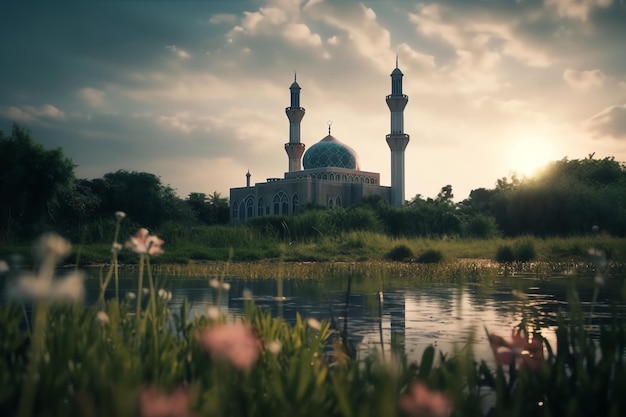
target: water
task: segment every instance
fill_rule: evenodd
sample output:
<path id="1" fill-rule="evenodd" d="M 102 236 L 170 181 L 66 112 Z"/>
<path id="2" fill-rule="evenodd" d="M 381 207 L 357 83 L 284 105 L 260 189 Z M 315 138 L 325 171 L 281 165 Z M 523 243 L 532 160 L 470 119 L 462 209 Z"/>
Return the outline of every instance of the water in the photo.
<path id="1" fill-rule="evenodd" d="M 620 302 L 623 278 L 610 278 L 600 289 L 591 314 L 591 305 L 595 286 L 593 277 L 569 276 L 539 277 L 523 276 L 499 277 L 482 282 L 409 284 L 390 281 L 384 285 L 374 279 L 354 278 L 348 302 L 347 327 L 349 336 L 364 354 L 383 347 L 387 352 L 393 344 L 402 347 L 410 360 L 419 360 L 424 349 L 431 344 L 444 353 L 452 353 L 456 350 L 471 347 L 477 359 L 493 360 L 485 330 L 506 337 L 525 317 L 556 349 L 555 330 L 557 311 L 568 311 L 568 291 L 574 289 L 587 316 L 592 334 L 601 322 L 610 318 L 610 309 L 614 304 L 620 316 L 626 318 L 626 303 Z M 337 326 L 343 330 L 346 318 L 346 297 L 347 279 L 306 280 L 298 279 L 258 279 L 250 280 L 228 277 L 224 280 L 231 285 L 230 291 L 223 292 L 220 307 L 225 314 L 239 316 L 244 312 L 244 289 L 251 290 L 256 304 L 291 323 L 295 322 L 297 312 L 305 319 L 311 317 L 320 320 L 334 319 Z M 185 298 L 190 302 L 192 315 L 204 315 L 208 306 L 215 304 L 216 291 L 208 285 L 208 279 L 175 277 L 169 279 L 162 285 L 172 291 L 171 311 L 177 311 Z M 134 280 L 121 280 L 121 296 L 129 291 L 136 292 Z M 97 288 L 93 288 L 87 297 L 93 300 L 97 299 Z M 110 285 L 107 297 L 114 297 L 114 291 Z M 382 289 L 383 296 L 381 309 L 378 292 Z M 282 293 L 285 300 L 278 300 L 276 296 Z"/>

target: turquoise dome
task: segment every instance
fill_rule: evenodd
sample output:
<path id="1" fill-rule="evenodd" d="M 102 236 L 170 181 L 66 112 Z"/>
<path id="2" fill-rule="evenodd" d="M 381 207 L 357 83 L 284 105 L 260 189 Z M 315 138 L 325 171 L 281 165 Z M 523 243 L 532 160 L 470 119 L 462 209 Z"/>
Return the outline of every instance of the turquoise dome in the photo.
<path id="1" fill-rule="evenodd" d="M 303 159 L 303 163 L 304 169 L 310 169 L 331 167 L 344 168 L 355 170 L 360 170 L 358 157 L 355 151 L 348 146 L 342 143 L 332 136 L 328 135 L 319 142 L 310 147 L 305 153 Z"/>

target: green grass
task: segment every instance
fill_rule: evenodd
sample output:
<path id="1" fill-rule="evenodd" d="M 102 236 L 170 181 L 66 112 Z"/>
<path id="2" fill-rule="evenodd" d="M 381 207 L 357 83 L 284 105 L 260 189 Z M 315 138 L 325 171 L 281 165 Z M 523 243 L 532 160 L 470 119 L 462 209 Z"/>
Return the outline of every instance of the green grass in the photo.
<path id="1" fill-rule="evenodd" d="M 495 260 L 498 248 L 508 246 L 515 250 L 526 249 L 528 255 L 529 245 L 533 250 L 534 261 L 545 262 L 583 262 L 587 260 L 587 251 L 591 248 L 603 249 L 609 261 L 626 262 L 626 239 L 602 235 L 561 238 L 537 238 L 526 236 L 515 238 L 472 239 L 450 238 L 445 239 L 407 238 L 395 239 L 379 233 L 356 231 L 342 233 L 336 236 L 326 236 L 297 241 L 283 241 L 257 235 L 247 227 L 203 227 L 186 230 L 177 227 L 170 230 L 166 228 L 158 235 L 165 240 L 165 255 L 154 259 L 156 264 L 179 263 L 191 263 L 201 261 L 227 261 L 246 262 L 279 259 L 291 262 L 313 261 L 322 262 L 334 261 L 345 262 L 382 260 L 395 246 L 404 245 L 417 256 L 428 251 L 438 251 L 446 262 L 455 262 L 468 259 Z M 110 256 L 107 244 L 74 244 L 73 255 L 68 258 L 68 263 L 84 265 L 110 262 Z M 21 254 L 27 259 L 33 258 L 30 244 L 13 244 L 1 243 L 0 248 L 0 258 L 13 254 Z M 136 258 L 121 252 L 119 261 L 123 264 L 136 262 Z"/>

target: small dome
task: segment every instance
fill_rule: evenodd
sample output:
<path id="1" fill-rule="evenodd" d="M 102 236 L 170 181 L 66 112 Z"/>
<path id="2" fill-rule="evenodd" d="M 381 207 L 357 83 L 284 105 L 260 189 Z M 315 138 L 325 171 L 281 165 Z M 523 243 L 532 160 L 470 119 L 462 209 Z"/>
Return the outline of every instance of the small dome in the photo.
<path id="1" fill-rule="evenodd" d="M 303 159 L 303 163 L 304 169 L 309 169 L 330 167 L 347 168 L 347 169 L 360 170 L 358 156 L 354 150 L 348 146 L 342 143 L 332 136 L 328 135 L 319 142 L 310 147 L 305 153 Z"/>
<path id="2" fill-rule="evenodd" d="M 397 67 L 392 71 L 391 76 L 396 75 L 403 75 L 403 74 L 399 68 Z"/>
<path id="3" fill-rule="evenodd" d="M 297 82 L 295 81 L 291 84 L 290 89 L 298 89 L 300 90 L 301 88 Z"/>

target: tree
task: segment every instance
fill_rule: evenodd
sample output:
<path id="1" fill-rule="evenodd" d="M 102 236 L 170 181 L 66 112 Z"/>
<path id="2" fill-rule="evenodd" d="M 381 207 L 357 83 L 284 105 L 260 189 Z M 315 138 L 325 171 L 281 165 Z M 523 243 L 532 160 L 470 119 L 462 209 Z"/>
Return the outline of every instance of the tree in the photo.
<path id="1" fill-rule="evenodd" d="M 61 148 L 47 150 L 40 144 L 34 142 L 29 131 L 24 128 L 14 124 L 10 135 L 6 136 L 0 130 L 0 216 L 1 222 L 0 229 L 5 229 L 8 235 L 12 234 L 11 225 L 19 226 L 26 235 L 36 233 L 45 226 L 56 221 L 61 195 L 72 188 L 74 180 L 74 170 L 75 166 L 71 160 L 64 155 Z"/>
<path id="2" fill-rule="evenodd" d="M 132 221 L 149 228 L 156 228 L 166 221 L 189 221 L 193 216 L 191 212 L 183 202 L 175 194 L 171 188 L 163 185 L 159 177 L 150 173 L 120 170 L 112 173 L 104 174 L 103 183 L 98 182 L 95 186 L 99 189 L 102 202 L 100 208 L 100 215 L 104 218 L 111 216 L 115 211 L 124 211 Z"/>
<path id="3" fill-rule="evenodd" d="M 222 197 L 220 193 L 215 190 L 208 198 L 208 202 L 213 208 L 215 215 L 216 222 L 220 224 L 227 224 L 229 221 L 229 216 L 230 214 L 229 209 L 228 198 Z"/>

